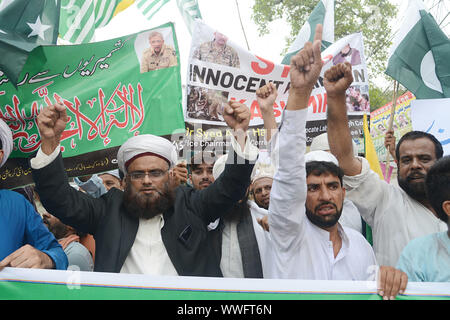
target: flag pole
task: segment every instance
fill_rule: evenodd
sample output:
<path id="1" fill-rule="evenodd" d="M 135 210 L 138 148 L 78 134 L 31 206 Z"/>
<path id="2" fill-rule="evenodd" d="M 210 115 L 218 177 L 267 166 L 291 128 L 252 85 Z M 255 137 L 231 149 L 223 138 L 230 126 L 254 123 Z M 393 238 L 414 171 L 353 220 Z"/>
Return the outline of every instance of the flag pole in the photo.
<path id="1" fill-rule="evenodd" d="M 392 102 L 390 118 L 388 129 L 388 131 L 392 131 L 393 125 L 395 115 L 397 100 L 397 96 L 399 87 L 399 83 L 395 80 L 394 81 L 393 100 Z M 387 146 L 386 163 L 384 176 L 386 181 L 386 176 L 388 172 L 389 168 L 390 156 L 390 149 L 389 145 Z"/>
<path id="2" fill-rule="evenodd" d="M 235 0 L 236 5 L 238 13 L 238 15 L 241 26 L 243 32 L 247 47 L 248 51 L 250 51 L 250 49 L 246 35 L 243 25 L 240 13 L 238 2 L 238 0 Z"/>

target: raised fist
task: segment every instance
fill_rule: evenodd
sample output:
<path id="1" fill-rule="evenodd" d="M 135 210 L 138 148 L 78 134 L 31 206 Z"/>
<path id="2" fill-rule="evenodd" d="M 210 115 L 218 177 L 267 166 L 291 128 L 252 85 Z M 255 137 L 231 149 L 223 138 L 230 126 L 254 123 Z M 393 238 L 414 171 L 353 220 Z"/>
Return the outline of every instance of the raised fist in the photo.
<path id="1" fill-rule="evenodd" d="M 225 105 L 223 117 L 229 127 L 235 131 L 241 130 L 245 132 L 247 131 L 250 120 L 250 112 L 249 108 L 245 105 L 236 101 L 231 100 Z"/>
<path id="2" fill-rule="evenodd" d="M 332 98 L 338 96 L 345 96 L 346 91 L 349 87 L 353 80 L 352 71 L 352 67 L 350 63 L 346 62 L 345 63 L 341 63 L 332 67 L 325 72 L 324 77 L 324 86 L 327 92 L 327 96 Z"/>
<path id="3" fill-rule="evenodd" d="M 260 88 L 256 90 L 257 101 L 262 112 L 273 110 L 273 106 L 278 94 L 277 91 L 276 86 L 271 82 L 269 82 L 269 83 Z"/>
<path id="4" fill-rule="evenodd" d="M 46 107 L 40 112 L 37 118 L 37 123 L 40 134 L 41 140 L 41 145 L 42 151 L 46 154 L 51 154 L 55 148 L 59 145 L 62 133 L 64 132 L 67 123 L 69 119 L 66 112 L 66 107 L 62 104 L 58 103 Z"/>

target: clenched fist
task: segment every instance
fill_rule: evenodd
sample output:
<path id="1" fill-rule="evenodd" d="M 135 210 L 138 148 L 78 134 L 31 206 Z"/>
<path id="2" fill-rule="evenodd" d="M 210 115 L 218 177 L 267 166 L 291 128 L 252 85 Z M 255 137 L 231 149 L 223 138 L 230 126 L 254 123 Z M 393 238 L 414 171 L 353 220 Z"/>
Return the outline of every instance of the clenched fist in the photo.
<path id="1" fill-rule="evenodd" d="M 269 82 L 269 83 L 260 88 L 256 90 L 257 101 L 261 110 L 261 112 L 266 112 L 270 111 L 273 112 L 273 106 L 278 95 L 276 87 L 272 82 Z"/>
<path id="2" fill-rule="evenodd" d="M 37 123 L 40 134 L 41 140 L 41 148 L 44 153 L 48 155 L 52 153 L 60 143 L 61 136 L 65 129 L 67 123 L 69 119 L 66 112 L 66 107 L 62 104 L 59 103 L 45 107 L 40 113 L 37 118 Z"/>
<path id="3" fill-rule="evenodd" d="M 328 98 L 340 97 L 345 96 L 346 91 L 349 87 L 353 81 L 352 71 L 352 67 L 350 63 L 346 62 L 334 66 L 327 70 L 324 75 L 324 86 L 326 90 Z"/>
<path id="4" fill-rule="evenodd" d="M 229 127 L 235 131 L 235 132 L 241 130 L 246 133 L 250 120 L 250 112 L 249 108 L 245 105 L 236 101 L 230 101 L 225 105 L 223 117 Z"/>

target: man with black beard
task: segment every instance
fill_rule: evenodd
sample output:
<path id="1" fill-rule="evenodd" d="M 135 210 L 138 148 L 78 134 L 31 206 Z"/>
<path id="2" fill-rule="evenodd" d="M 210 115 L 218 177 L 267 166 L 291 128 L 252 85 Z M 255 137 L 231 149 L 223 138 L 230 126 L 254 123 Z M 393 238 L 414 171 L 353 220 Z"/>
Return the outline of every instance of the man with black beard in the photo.
<path id="1" fill-rule="evenodd" d="M 377 261 L 382 265 L 395 266 L 404 247 L 415 238 L 446 230 L 446 224 L 438 218 L 435 212 L 428 202 L 425 191 L 425 178 L 428 171 L 431 167 L 443 154 L 442 144 L 432 135 L 424 132 L 414 131 L 407 133 L 401 138 L 396 147 L 396 159 L 398 170 L 398 186 L 388 184 L 372 171 L 367 159 L 353 156 L 351 138 L 345 105 L 345 92 L 353 80 L 351 64 L 345 64 L 340 71 L 329 76 L 330 82 L 325 79 L 324 84 L 327 91 L 328 107 L 328 135 L 331 152 L 335 155 L 344 173 L 344 185 L 347 190 L 347 197 L 355 204 L 364 220 L 371 226 L 373 235 L 373 245 Z"/>
<path id="2" fill-rule="evenodd" d="M 332 154 L 322 151 L 311 152 L 305 155 L 306 147 L 306 122 L 309 98 L 322 70 L 321 46 L 322 26 L 317 25 L 313 43 L 307 42 L 302 50 L 291 58 L 290 69 L 291 87 L 278 134 L 272 142 L 278 144 L 279 160 L 271 191 L 268 217 L 271 242 L 272 263 L 266 269 L 269 278 L 324 280 L 352 280 L 361 281 L 371 279 L 377 265 L 374 253 L 370 245 L 360 233 L 350 228 L 344 228 L 337 222 L 342 212 L 345 190 L 342 184 L 343 173 Z M 392 299 L 406 288 L 407 278 L 405 273 L 390 267 L 379 268 L 379 293 L 385 299 Z M 335 87 L 334 74 L 342 71 L 342 64 L 329 68 L 324 75 L 324 80 L 329 89 Z M 272 146 L 271 152 L 278 149 Z"/>
<path id="3" fill-rule="evenodd" d="M 70 186 L 64 168 L 59 143 L 68 120 L 65 106 L 60 103 L 43 108 L 37 119 L 41 139 L 41 146 L 36 157 L 31 160 L 36 188 L 44 207 L 64 223 L 80 231 L 93 234 L 96 242 L 95 264 L 94 271 L 124 273 L 139 273 L 156 275 L 205 276 L 222 276 L 218 259 L 210 242 L 207 225 L 228 212 L 236 202 L 242 199 L 247 189 L 254 162 L 258 155 L 258 149 L 251 145 L 246 133 L 250 118 L 249 107 L 231 100 L 225 107 L 224 118 L 233 133 L 228 163 L 222 176 L 204 190 L 196 190 L 183 184 L 173 189 L 173 169 L 177 161 L 177 154 L 174 146 L 168 139 L 148 134 L 135 136 L 127 140 L 120 148 L 117 156 L 119 169 L 124 173 L 124 192 L 114 188 L 97 199 L 76 190 Z"/>

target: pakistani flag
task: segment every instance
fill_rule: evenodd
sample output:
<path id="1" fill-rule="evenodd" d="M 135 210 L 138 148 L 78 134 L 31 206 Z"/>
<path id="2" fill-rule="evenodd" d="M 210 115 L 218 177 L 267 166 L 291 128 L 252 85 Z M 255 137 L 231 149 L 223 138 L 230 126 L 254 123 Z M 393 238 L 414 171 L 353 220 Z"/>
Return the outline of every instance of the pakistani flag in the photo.
<path id="1" fill-rule="evenodd" d="M 176 0 L 177 4 L 185 22 L 186 26 L 187 26 L 190 33 L 192 33 L 194 19 L 202 19 L 198 4 L 198 0 Z"/>
<path id="2" fill-rule="evenodd" d="M 289 65 L 292 56 L 302 49 L 304 45 L 307 41 L 313 41 L 315 31 L 317 24 L 323 24 L 322 51 L 326 49 L 330 44 L 334 42 L 334 0 L 321 0 L 314 9 L 306 22 L 301 29 L 295 40 L 290 47 L 287 54 L 282 60 L 282 64 Z"/>
<path id="3" fill-rule="evenodd" d="M 95 29 L 103 27 L 112 19 L 117 12 L 124 9 L 133 3 L 132 1 L 106 0 L 85 1 L 83 0 L 62 0 L 61 9 L 61 14 L 59 30 L 61 38 L 73 44 L 90 43 L 94 38 Z"/>
<path id="4" fill-rule="evenodd" d="M 402 26 L 397 34 L 392 47 L 387 70 L 384 72 L 403 85 L 415 95 L 419 99 L 447 98 L 450 97 L 450 40 L 439 27 L 433 17 L 427 11 L 421 0 L 410 0 L 408 6 Z"/>
<path id="5" fill-rule="evenodd" d="M 0 4 L 0 76 L 5 74 L 14 86 L 17 86 L 18 78 L 30 52 L 39 45 L 55 44 L 58 36 L 59 13 L 60 9 L 60 1 L 50 0 L 2 0 Z"/>

